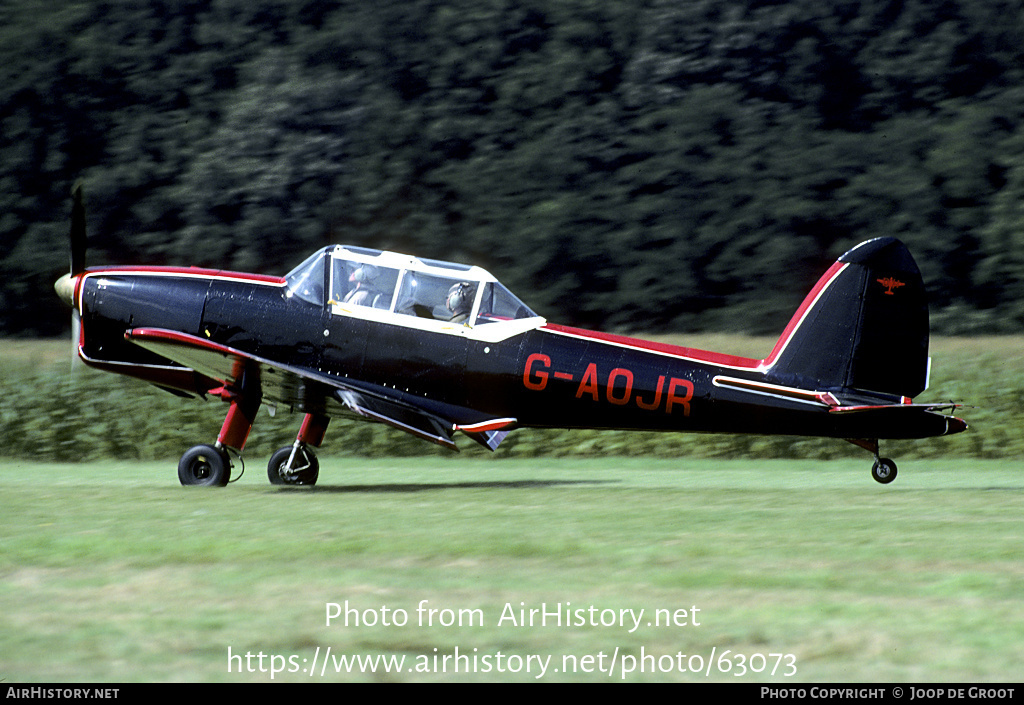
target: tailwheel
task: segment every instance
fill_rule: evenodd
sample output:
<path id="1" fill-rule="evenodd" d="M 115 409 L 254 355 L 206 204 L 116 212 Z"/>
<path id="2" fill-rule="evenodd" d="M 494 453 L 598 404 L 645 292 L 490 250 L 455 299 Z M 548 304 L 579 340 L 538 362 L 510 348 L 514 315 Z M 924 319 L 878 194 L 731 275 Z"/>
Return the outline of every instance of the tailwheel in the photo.
<path id="1" fill-rule="evenodd" d="M 878 482 L 884 484 L 890 483 L 897 477 L 897 467 L 894 461 L 888 458 L 876 458 L 872 468 L 872 477 Z"/>
<path id="2" fill-rule="evenodd" d="M 277 485 L 295 485 L 312 486 L 317 482 L 319 471 L 319 460 L 313 451 L 303 443 L 297 443 L 293 445 L 281 448 L 272 455 L 268 465 L 268 477 L 271 483 Z"/>
<path id="3" fill-rule="evenodd" d="M 178 477 L 182 485 L 189 486 L 226 486 L 230 480 L 231 468 L 231 461 L 225 449 L 209 445 L 198 445 L 188 450 L 181 458 L 178 465 Z"/>
<path id="4" fill-rule="evenodd" d="M 894 461 L 889 458 L 880 457 L 879 452 L 879 439 L 847 438 L 848 442 L 872 453 L 875 459 L 871 472 L 873 479 L 882 484 L 889 484 L 897 477 L 897 467 Z"/>

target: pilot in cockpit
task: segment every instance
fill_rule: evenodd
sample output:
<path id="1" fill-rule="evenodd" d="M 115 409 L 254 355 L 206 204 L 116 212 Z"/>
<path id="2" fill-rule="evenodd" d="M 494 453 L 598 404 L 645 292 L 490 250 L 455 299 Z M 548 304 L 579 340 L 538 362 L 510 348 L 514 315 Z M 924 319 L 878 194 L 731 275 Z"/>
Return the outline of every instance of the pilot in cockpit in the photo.
<path id="1" fill-rule="evenodd" d="M 382 293 L 373 285 L 377 274 L 376 268 L 370 265 L 362 265 L 352 271 L 348 280 L 355 286 L 345 296 L 343 300 L 346 303 L 363 306 L 378 307 L 381 302 Z"/>
<path id="2" fill-rule="evenodd" d="M 462 323 L 466 322 L 471 312 L 475 296 L 475 286 L 468 282 L 460 282 L 451 286 L 446 297 L 446 305 L 448 309 L 452 314 L 450 321 L 457 323 Z"/>

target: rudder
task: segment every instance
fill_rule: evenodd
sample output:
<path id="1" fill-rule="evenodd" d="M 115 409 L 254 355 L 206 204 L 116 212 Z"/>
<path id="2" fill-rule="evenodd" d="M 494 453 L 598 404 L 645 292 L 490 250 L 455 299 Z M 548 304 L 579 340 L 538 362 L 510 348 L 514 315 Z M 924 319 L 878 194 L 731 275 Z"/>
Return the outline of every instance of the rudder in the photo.
<path id="1" fill-rule="evenodd" d="M 906 246 L 895 238 L 883 237 L 864 242 L 845 253 L 818 282 L 799 308 L 766 361 L 769 379 L 777 383 L 817 389 L 851 389 L 913 398 L 927 387 L 929 330 L 926 293 L 920 271 Z"/>

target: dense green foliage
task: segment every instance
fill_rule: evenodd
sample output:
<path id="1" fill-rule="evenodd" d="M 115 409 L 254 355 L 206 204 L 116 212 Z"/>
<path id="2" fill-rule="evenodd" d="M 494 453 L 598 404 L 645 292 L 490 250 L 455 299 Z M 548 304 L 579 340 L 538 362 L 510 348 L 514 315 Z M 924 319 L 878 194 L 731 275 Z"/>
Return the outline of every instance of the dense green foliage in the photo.
<path id="1" fill-rule="evenodd" d="M 19 347 L 9 343 L 0 347 L 0 456 L 52 461 L 120 460 L 161 460 L 178 458 L 190 446 L 215 440 L 227 408 L 222 402 L 184 400 L 139 382 L 96 372 L 81 365 L 69 376 L 65 344 L 35 343 Z M 971 423 L 968 432 L 947 438 L 883 442 L 883 451 L 898 460 L 926 457 L 1024 458 L 1024 417 L 1018 411 L 1024 388 L 1018 361 L 1024 357 L 1024 337 L 1005 337 L 985 340 L 936 340 L 932 345 L 933 367 L 931 386 L 921 401 L 957 400 L 972 406 L 957 412 Z M 828 459 L 842 457 L 869 459 L 865 452 L 840 440 L 797 437 L 518 429 L 512 432 L 493 455 L 461 435 L 457 440 L 463 454 L 495 460 L 538 457 L 787 458 Z M 321 455 L 380 457 L 438 455 L 452 459 L 451 452 L 384 425 L 338 417 L 332 420 Z M 248 466 L 261 474 L 272 452 L 293 441 L 302 417 L 282 412 L 271 417 L 266 406 L 260 413 L 244 451 Z M 731 350 L 751 345 L 738 338 Z M 771 343 L 763 339 L 756 344 L 767 352 Z M 690 343 L 702 345 L 699 337 Z"/>
<path id="2" fill-rule="evenodd" d="M 336 0 L 62 2 L 45 9 L 27 0 L 6 0 L 0 17 L 0 332 L 55 334 L 67 321 L 49 285 L 64 268 L 70 184 L 86 180 L 93 264 L 135 262 L 212 265 L 282 274 L 320 244 L 346 242 L 478 263 L 491 269 L 541 313 L 559 321 L 615 329 L 743 329 L 753 333 L 777 332 L 819 273 L 843 250 L 869 236 L 896 235 L 911 245 L 931 289 L 936 331 L 1020 331 L 1024 323 L 1024 15 L 1016 1 L 616 0 L 383 0 L 369 4 Z"/>

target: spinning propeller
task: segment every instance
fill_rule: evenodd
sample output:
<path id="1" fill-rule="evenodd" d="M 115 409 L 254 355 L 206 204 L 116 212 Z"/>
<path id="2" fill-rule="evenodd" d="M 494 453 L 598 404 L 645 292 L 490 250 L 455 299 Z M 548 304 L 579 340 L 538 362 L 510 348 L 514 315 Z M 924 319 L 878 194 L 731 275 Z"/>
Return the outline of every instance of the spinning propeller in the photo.
<path id="1" fill-rule="evenodd" d="M 83 191 L 81 182 L 76 182 L 72 189 L 73 204 L 72 208 L 70 234 L 70 272 L 72 276 L 85 270 L 86 239 L 86 231 L 85 212 L 83 200 Z"/>
<path id="2" fill-rule="evenodd" d="M 56 281 L 55 286 L 56 293 L 72 307 L 72 344 L 74 353 L 73 359 L 77 360 L 80 336 L 81 318 L 79 310 L 74 299 L 75 290 L 77 285 L 77 276 L 85 271 L 85 261 L 87 242 L 85 214 L 81 182 L 76 182 L 72 189 L 73 200 L 69 238 L 70 242 L 70 272 Z"/>

